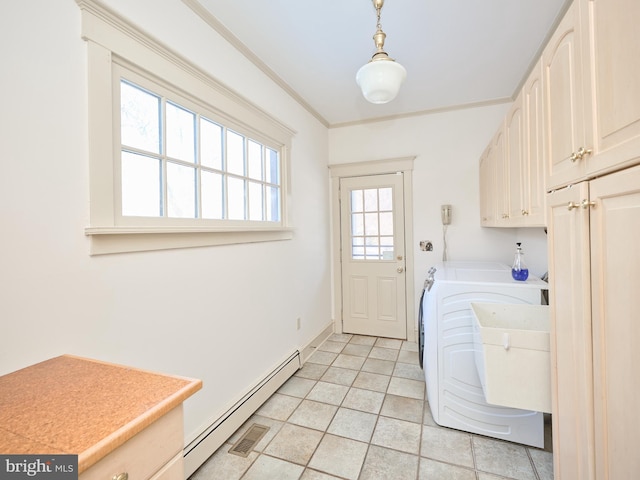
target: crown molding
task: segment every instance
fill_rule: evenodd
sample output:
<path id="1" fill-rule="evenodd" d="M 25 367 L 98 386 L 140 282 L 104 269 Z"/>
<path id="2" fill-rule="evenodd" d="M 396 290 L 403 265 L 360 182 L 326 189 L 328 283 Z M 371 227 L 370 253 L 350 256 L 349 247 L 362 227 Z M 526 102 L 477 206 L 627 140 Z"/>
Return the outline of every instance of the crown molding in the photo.
<path id="1" fill-rule="evenodd" d="M 219 34 L 237 50 L 290 96 L 322 124 L 329 129 L 330 126 L 329 122 L 307 102 L 288 84 L 278 75 L 252 51 L 243 43 L 213 15 L 197 0 L 182 0 L 182 2 L 202 19 L 207 24 Z"/>

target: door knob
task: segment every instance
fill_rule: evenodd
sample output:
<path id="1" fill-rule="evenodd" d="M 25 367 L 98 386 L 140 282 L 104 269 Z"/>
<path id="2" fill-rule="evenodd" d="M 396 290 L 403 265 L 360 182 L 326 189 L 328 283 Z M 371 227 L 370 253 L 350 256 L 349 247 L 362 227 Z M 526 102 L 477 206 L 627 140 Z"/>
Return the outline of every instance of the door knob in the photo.
<path id="1" fill-rule="evenodd" d="M 404 271 L 403 267 L 398 267 L 397 270 L 398 273 L 402 273 Z"/>

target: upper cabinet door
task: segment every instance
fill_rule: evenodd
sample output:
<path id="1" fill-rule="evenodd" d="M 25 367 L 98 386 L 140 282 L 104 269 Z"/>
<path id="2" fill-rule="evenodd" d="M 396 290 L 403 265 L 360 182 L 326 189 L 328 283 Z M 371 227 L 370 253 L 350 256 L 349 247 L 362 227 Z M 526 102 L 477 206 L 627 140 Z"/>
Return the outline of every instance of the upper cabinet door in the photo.
<path id="1" fill-rule="evenodd" d="M 506 154 L 505 128 L 504 121 L 500 128 L 494 136 L 492 148 L 495 171 L 496 190 L 495 194 L 496 200 L 496 226 L 507 226 L 509 222 L 509 186 L 508 182 L 509 174 L 509 166 Z"/>
<path id="2" fill-rule="evenodd" d="M 549 42 L 543 54 L 543 71 L 545 134 L 546 186 L 547 190 L 569 183 L 583 176 L 586 170 L 585 163 L 579 160 L 581 149 L 588 150 L 590 145 L 585 145 L 585 114 L 583 95 L 583 84 L 581 56 L 581 38 L 579 18 L 577 6 L 575 2 L 569 8 Z"/>
<path id="3" fill-rule="evenodd" d="M 524 163 L 524 124 L 523 97 L 521 93 L 516 99 L 507 116 L 505 125 L 506 141 L 506 158 L 508 162 L 508 175 L 504 187 L 508 192 L 508 199 L 507 208 L 509 226 L 519 226 L 523 225 L 525 219 L 523 213 L 525 209 L 523 197 L 524 190 L 523 185 L 523 178 L 526 169 Z"/>
<path id="4" fill-rule="evenodd" d="M 593 155 L 585 157 L 587 172 L 591 176 L 622 166 L 630 165 L 640 160 L 640 29 L 638 25 L 640 18 L 640 0 L 580 0 L 581 25 L 584 30 L 588 28 L 592 41 L 583 43 L 583 57 L 586 61 L 583 72 L 591 77 L 591 95 L 584 99 L 594 113 L 593 124 Z"/>
<path id="5" fill-rule="evenodd" d="M 481 225 L 487 227 L 496 225 L 496 201 L 495 192 L 496 188 L 495 181 L 495 159 L 493 155 L 492 144 L 490 143 L 481 157 L 479 167 L 480 189 L 480 203 Z"/>
<path id="6" fill-rule="evenodd" d="M 525 138 L 523 165 L 524 172 L 523 179 L 523 191 L 524 209 L 522 213 L 525 217 L 525 226 L 546 226 L 545 195 L 545 189 L 543 127 L 543 95 L 541 61 L 537 63 L 523 88 L 523 95 L 525 118 Z"/>

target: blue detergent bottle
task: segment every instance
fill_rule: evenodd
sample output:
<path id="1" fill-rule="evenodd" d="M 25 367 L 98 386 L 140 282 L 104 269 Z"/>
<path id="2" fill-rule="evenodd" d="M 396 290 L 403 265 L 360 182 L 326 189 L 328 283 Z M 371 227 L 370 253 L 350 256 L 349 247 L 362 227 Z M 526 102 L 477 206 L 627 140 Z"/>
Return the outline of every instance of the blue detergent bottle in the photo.
<path id="1" fill-rule="evenodd" d="M 512 268 L 512 276 L 514 280 L 521 281 L 526 281 L 529 275 L 529 271 L 524 261 L 524 253 L 522 252 L 521 243 L 516 243 L 517 247 L 515 255 L 514 262 Z"/>

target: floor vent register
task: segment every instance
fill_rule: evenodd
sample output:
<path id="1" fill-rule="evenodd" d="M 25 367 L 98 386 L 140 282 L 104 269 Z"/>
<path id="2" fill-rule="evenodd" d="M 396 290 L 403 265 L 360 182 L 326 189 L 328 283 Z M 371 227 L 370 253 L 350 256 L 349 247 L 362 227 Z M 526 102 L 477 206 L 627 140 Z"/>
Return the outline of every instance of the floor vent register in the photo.
<path id="1" fill-rule="evenodd" d="M 242 457 L 247 457 L 266 433 L 267 433 L 270 427 L 257 424 L 252 424 L 244 434 L 233 446 L 228 452 Z"/>

